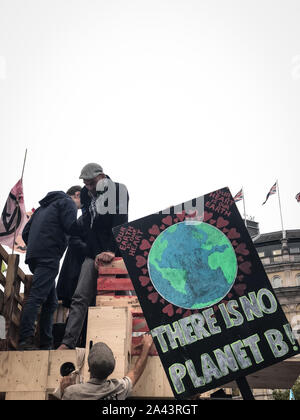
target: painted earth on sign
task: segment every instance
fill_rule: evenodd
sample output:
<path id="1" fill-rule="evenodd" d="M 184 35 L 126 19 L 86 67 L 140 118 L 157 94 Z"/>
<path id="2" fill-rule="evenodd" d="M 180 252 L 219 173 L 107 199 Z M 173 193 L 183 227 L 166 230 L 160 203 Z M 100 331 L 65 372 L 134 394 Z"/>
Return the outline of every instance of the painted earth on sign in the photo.
<path id="1" fill-rule="evenodd" d="M 171 226 L 163 231 L 157 238 L 151 248 L 148 259 L 148 268 L 150 277 L 155 288 L 165 299 L 179 307 L 190 309 L 199 309 L 216 304 L 225 297 L 233 285 L 237 274 L 237 261 L 235 252 L 230 241 L 223 232 L 211 225 L 203 222 L 190 222 L 184 221 Z"/>

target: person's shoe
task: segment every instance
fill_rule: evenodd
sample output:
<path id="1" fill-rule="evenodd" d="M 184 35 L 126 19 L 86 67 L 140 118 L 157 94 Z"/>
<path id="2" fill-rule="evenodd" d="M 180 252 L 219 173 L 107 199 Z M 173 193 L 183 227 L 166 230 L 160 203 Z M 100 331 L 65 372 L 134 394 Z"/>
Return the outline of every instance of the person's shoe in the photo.
<path id="1" fill-rule="evenodd" d="M 59 350 L 70 350 L 71 348 L 66 345 L 66 344 L 62 344 L 56 349 Z"/>
<path id="2" fill-rule="evenodd" d="M 35 345 L 34 341 L 34 337 L 28 337 L 26 340 L 19 342 L 18 349 L 16 350 L 22 351 L 26 351 L 39 350 L 39 348 Z"/>

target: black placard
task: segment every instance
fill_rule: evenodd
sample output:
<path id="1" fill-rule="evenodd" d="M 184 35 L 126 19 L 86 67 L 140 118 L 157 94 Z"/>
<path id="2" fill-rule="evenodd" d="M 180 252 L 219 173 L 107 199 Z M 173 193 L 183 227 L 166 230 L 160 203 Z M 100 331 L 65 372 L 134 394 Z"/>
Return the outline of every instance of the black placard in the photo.
<path id="1" fill-rule="evenodd" d="M 114 235 L 130 276 L 164 368 L 176 398 L 183 399 L 212 389 L 286 359 L 299 353 L 299 346 L 292 334 L 291 328 L 271 286 L 260 259 L 228 188 L 224 188 L 201 197 L 160 212 L 114 228 Z"/>

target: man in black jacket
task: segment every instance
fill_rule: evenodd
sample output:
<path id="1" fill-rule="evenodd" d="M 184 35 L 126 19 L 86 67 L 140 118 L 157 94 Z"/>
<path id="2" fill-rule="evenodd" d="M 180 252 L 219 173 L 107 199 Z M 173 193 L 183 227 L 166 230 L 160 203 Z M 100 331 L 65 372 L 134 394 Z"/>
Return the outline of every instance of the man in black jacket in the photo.
<path id="1" fill-rule="evenodd" d="M 55 288 L 55 279 L 58 273 L 60 260 L 66 248 L 66 234 L 73 235 L 79 234 L 79 230 L 77 224 L 77 211 L 75 203 L 68 195 L 61 191 L 49 192 L 40 202 L 40 206 L 34 213 L 29 221 L 26 225 L 23 231 L 22 237 L 27 246 L 25 263 L 29 265 L 30 270 L 34 273 L 33 280 L 29 295 L 23 310 L 19 333 L 19 350 L 31 350 L 36 349 L 34 344 L 35 322 L 40 308 L 42 306 L 40 318 L 40 349 L 51 349 L 53 340 L 52 333 L 52 325 L 53 315 L 57 306 L 57 298 Z"/>
<path id="2" fill-rule="evenodd" d="M 113 182 L 108 176 L 104 174 L 101 166 L 95 163 L 89 163 L 82 169 L 80 177 L 83 181 L 85 185 L 81 192 L 81 198 L 83 222 L 87 233 L 87 256 L 84 260 L 79 278 L 77 287 L 73 296 L 68 320 L 64 337 L 59 350 L 74 348 L 79 338 L 88 308 L 93 304 L 96 295 L 98 267 L 99 263 L 108 263 L 112 261 L 114 257 L 119 255 L 117 246 L 113 237 L 112 228 L 128 221 L 128 193 L 125 185 Z"/>
<path id="3" fill-rule="evenodd" d="M 72 236 L 68 237 L 68 247 L 62 264 L 57 282 L 56 289 L 58 300 L 61 300 L 64 307 L 70 308 L 72 297 L 76 288 L 82 264 L 87 254 L 87 247 L 85 239 L 85 232 L 83 224 L 83 217 L 81 216 L 77 219 L 77 223 L 82 232 L 82 236 Z M 81 209 L 81 204 L 80 195 L 82 188 L 81 186 L 72 186 L 66 193 L 72 198 L 76 205 L 78 210 Z"/>

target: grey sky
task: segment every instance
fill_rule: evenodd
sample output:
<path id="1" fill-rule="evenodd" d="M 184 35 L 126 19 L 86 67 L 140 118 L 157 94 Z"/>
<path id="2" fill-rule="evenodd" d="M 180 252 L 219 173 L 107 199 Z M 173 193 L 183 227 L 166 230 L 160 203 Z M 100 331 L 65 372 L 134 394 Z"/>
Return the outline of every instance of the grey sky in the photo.
<path id="1" fill-rule="evenodd" d="M 300 1 L 282 0 L 168 0 L 106 0 L 0 0 L 0 137 L 1 141 L 0 204 L 2 209 L 10 189 L 20 177 L 26 146 L 28 150 L 24 179 L 25 204 L 28 210 L 38 206 L 38 202 L 49 190 L 64 190 L 79 182 L 80 169 L 88 162 L 97 161 L 113 179 L 126 184 L 130 194 L 130 221 L 225 186 L 235 195 L 244 186 L 247 213 L 259 221 L 262 233 L 281 229 L 277 195 L 270 197 L 266 205 L 261 205 L 274 182 L 279 181 L 285 229 L 299 228 L 300 205 L 294 199 L 300 188 L 298 169 L 299 150 L 300 72 Z M 243 207 L 241 201 L 238 206 L 242 213 Z"/>

